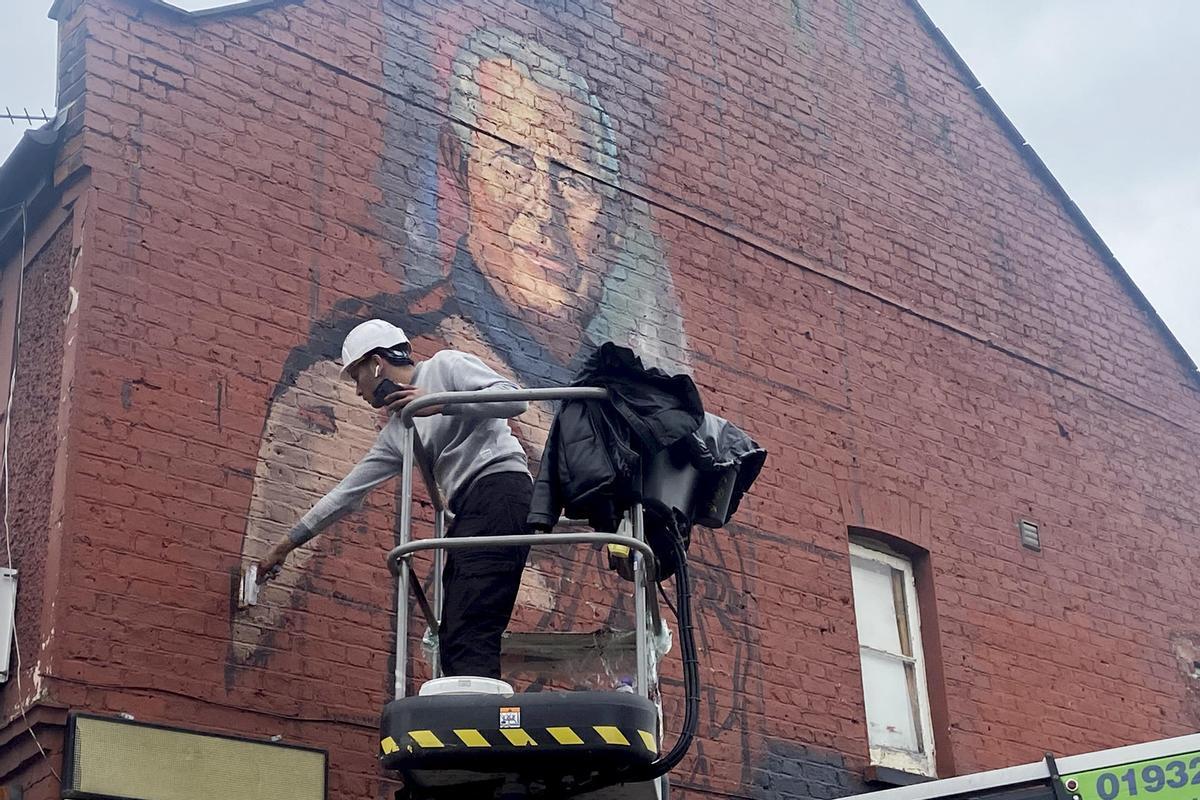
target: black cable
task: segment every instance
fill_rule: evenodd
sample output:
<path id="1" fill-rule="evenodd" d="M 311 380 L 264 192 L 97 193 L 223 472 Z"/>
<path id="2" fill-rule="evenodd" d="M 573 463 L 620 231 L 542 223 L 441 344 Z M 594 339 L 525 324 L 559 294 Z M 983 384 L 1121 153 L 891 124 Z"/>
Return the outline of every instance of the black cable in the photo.
<path id="1" fill-rule="evenodd" d="M 685 690 L 685 713 L 683 726 L 680 734 L 671 750 L 648 767 L 642 780 L 653 780 L 668 772 L 680 763 L 690 747 L 698 728 L 699 718 L 700 685 L 699 664 L 692 621 L 690 574 L 688 570 L 687 552 L 681 536 L 677 533 L 672 539 L 679 566 L 675 577 L 678 606 L 676 613 L 680 633 Z"/>

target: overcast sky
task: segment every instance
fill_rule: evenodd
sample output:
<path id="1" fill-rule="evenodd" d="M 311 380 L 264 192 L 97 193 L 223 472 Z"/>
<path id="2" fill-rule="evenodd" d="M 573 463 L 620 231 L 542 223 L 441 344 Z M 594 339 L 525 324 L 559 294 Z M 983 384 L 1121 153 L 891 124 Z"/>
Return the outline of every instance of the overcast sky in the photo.
<path id="1" fill-rule="evenodd" d="M 1200 107 L 1196 101 L 1200 67 L 1200 0 L 922 0 L 924 6 L 998 103 L 1054 173 L 1196 361 L 1200 361 Z M 45 16 L 50 0 L 0 0 L 0 107 L 53 110 L 54 96 L 55 26 Z M 6 156 L 20 136 L 21 127 L 0 121 L 0 156 Z M 180 0 L 179 4 L 192 9 L 226 4 L 226 0 Z"/>

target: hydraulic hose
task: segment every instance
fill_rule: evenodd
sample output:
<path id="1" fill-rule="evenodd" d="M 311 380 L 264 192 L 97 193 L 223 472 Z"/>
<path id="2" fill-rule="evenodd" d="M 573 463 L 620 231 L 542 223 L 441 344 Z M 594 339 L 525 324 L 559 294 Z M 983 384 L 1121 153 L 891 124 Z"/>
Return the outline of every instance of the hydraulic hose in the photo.
<path id="1" fill-rule="evenodd" d="M 680 535 L 673 536 L 673 545 L 678 561 L 678 567 L 676 575 L 677 621 L 680 628 L 680 635 L 685 694 L 685 707 L 684 722 L 679 736 L 670 751 L 649 765 L 642 780 L 653 780 L 665 774 L 678 765 L 688 751 L 698 728 L 699 718 L 700 686 L 699 663 L 692 620 L 690 574 L 688 568 L 687 553 Z"/>

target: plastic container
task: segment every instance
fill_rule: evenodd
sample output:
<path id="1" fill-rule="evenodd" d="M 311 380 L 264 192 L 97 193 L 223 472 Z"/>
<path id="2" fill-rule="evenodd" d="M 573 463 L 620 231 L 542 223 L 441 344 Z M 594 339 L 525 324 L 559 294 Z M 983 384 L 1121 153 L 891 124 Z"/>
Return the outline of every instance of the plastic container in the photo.
<path id="1" fill-rule="evenodd" d="M 702 486 L 697 491 L 694 519 L 697 524 L 714 529 L 723 527 L 727 520 L 733 493 L 738 477 L 738 470 L 733 466 L 705 476 Z"/>

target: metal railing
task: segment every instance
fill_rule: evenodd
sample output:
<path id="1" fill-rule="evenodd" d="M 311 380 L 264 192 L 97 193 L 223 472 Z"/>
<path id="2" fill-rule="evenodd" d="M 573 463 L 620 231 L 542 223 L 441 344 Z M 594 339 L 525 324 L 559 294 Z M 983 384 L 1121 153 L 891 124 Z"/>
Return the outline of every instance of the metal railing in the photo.
<path id="1" fill-rule="evenodd" d="M 445 551 L 478 547 L 539 546 L 574 544 L 613 544 L 627 547 L 634 556 L 635 625 L 636 634 L 637 692 L 645 698 L 649 695 L 651 660 L 655 657 L 649 641 L 647 624 L 648 618 L 656 635 L 663 630 L 655 591 L 656 562 L 653 551 L 646 542 L 641 504 L 636 504 L 627 516 L 633 529 L 633 537 L 607 532 L 548 533 L 446 538 L 445 505 L 414 427 L 414 420 L 421 411 L 435 406 L 440 414 L 446 406 L 470 404 L 494 404 L 517 401 L 608 399 L 607 389 L 585 387 L 558 387 L 543 389 L 456 392 L 445 392 L 420 396 L 407 405 L 400 414 L 403 429 L 399 543 L 387 556 L 388 568 L 397 579 L 397 607 L 394 688 L 396 700 L 404 697 L 406 692 L 410 578 L 411 570 L 403 568 L 402 562 L 420 551 L 432 550 L 435 554 L 433 584 L 433 608 L 436 619 L 441 620 L 443 600 L 442 575 Z M 421 473 L 434 509 L 434 539 L 412 541 L 413 462 Z M 434 677 L 440 676 L 440 661 L 434 659 Z"/>

